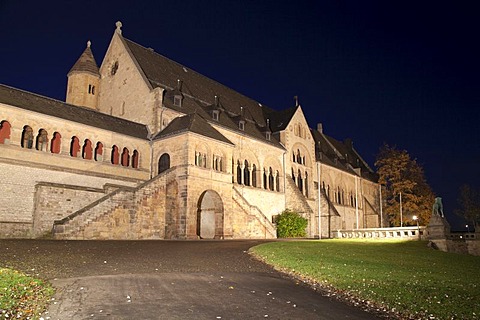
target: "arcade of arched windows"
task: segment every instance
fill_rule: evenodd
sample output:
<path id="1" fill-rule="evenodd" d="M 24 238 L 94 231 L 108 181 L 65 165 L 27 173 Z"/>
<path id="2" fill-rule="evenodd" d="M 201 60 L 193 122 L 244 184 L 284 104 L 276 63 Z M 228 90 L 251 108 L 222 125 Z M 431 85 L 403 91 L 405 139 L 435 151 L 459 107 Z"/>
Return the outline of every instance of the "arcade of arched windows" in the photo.
<path id="1" fill-rule="evenodd" d="M 340 205 L 353 207 L 357 207 L 357 199 L 355 191 L 346 191 L 338 186 L 332 187 L 328 184 L 323 181 L 322 186 L 323 193 L 327 196 L 329 200 Z M 359 208 L 361 208 L 361 200 L 358 203 Z"/>
<path id="2" fill-rule="evenodd" d="M 196 151 L 195 154 L 195 166 L 206 168 L 207 168 L 207 156 L 206 152 Z"/>
<path id="3" fill-rule="evenodd" d="M 204 149 L 201 145 L 195 152 L 195 157 L 194 162 L 195 166 L 210 169 L 210 168 L 216 171 L 221 172 L 225 172 L 226 167 L 225 164 L 225 157 L 221 154 L 215 153 L 212 155 L 208 154 L 208 150 L 207 152 L 205 147 Z M 208 164 L 211 159 L 211 166 Z"/>
<path id="4" fill-rule="evenodd" d="M 307 170 L 298 169 L 293 167 L 291 168 L 292 172 L 291 174 L 293 180 L 302 194 L 309 198 L 310 195 L 309 191 L 310 192 L 309 188 L 310 182 L 310 176 Z"/>
<path id="5" fill-rule="evenodd" d="M 294 125 L 294 135 L 304 139 L 306 138 L 306 127 L 298 123 L 297 123 L 295 124 Z"/>
<path id="6" fill-rule="evenodd" d="M 303 165 L 306 165 L 306 157 L 304 153 L 303 155 L 299 149 L 292 151 L 292 160 L 295 164 L 296 163 Z"/>
<path id="7" fill-rule="evenodd" d="M 50 141 L 48 133 L 45 129 L 40 128 L 35 136 L 32 126 L 25 125 L 22 130 L 20 142 L 20 147 L 27 149 L 35 149 L 44 152 L 49 152 L 55 154 L 60 154 L 62 149 L 62 135 L 55 130 Z M 68 154 L 72 157 L 80 157 L 86 160 L 103 161 L 104 147 L 103 143 L 98 141 L 94 145 L 90 139 L 85 139 L 82 143 L 77 136 L 73 136 L 69 139 L 65 139 L 69 144 Z M 139 162 L 139 152 L 135 149 L 130 156 L 130 150 L 126 147 L 123 148 L 121 154 L 117 145 L 113 145 L 111 155 L 111 163 L 115 165 L 120 164 L 125 167 L 138 168 Z M 11 137 L 11 125 L 6 119 L 0 122 L 0 144 L 6 144 L 10 143 Z"/>
<path id="8" fill-rule="evenodd" d="M 232 161 L 233 182 L 239 184 L 258 188 L 262 188 L 266 190 L 281 192 L 280 179 L 280 175 L 279 171 L 271 167 L 259 168 L 256 164 L 245 159 L 246 160 L 242 160 Z"/>

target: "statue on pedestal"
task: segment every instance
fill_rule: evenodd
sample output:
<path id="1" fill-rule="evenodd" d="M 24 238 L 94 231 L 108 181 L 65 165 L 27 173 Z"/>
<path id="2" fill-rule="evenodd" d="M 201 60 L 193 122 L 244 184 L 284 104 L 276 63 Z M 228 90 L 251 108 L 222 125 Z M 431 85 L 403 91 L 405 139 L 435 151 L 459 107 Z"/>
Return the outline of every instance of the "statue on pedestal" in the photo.
<path id="1" fill-rule="evenodd" d="M 443 218 L 444 218 L 443 206 L 442 202 L 442 198 L 440 197 L 436 197 L 433 206 L 432 212 L 432 216 L 435 215 L 437 215 Z"/>
<path id="2" fill-rule="evenodd" d="M 430 221 L 427 227 L 427 238 L 431 240 L 434 239 L 446 239 L 448 234 L 450 233 L 450 226 L 445 218 L 443 209 L 442 198 L 437 196 L 433 205 L 432 214 Z"/>

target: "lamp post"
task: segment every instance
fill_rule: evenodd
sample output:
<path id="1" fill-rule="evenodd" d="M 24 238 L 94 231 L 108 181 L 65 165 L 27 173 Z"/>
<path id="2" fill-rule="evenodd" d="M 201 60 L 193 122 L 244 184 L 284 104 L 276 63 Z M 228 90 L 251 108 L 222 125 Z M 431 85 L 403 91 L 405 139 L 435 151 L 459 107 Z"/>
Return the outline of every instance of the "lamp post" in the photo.
<path id="1" fill-rule="evenodd" d="M 400 227 L 403 227 L 403 217 L 402 202 L 402 194 L 400 191 L 400 196 L 399 200 L 400 206 L 400 225 L 401 223 Z"/>
<path id="2" fill-rule="evenodd" d="M 421 238 L 420 231 L 419 227 L 418 216 L 414 215 L 412 218 L 415 222 L 416 220 L 417 227 L 418 237 L 419 241 Z"/>
<path id="3" fill-rule="evenodd" d="M 469 232 L 469 226 L 470 225 L 466 224 L 467 231 L 469 234 L 470 230 Z"/>

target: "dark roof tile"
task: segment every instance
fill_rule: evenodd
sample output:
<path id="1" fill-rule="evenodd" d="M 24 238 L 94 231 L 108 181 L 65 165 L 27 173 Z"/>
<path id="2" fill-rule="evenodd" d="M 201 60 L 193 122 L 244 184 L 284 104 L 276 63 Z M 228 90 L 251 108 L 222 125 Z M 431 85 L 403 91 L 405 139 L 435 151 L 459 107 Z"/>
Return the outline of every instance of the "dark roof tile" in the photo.
<path id="1" fill-rule="evenodd" d="M 86 72 L 91 73 L 95 75 L 100 76 L 99 69 L 94 57 L 92 51 L 90 47 L 90 40 L 87 44 L 87 47 L 79 58 L 70 70 L 68 74 L 69 75 L 73 72 Z"/>
<path id="2" fill-rule="evenodd" d="M 91 126 L 123 134 L 137 138 L 147 139 L 149 132 L 145 125 L 115 117 L 86 108 L 72 105 L 56 100 L 28 92 L 10 87 L 0 84 L 0 103 L 2 103 L 35 112 L 56 117 L 67 120 Z"/>
<path id="3" fill-rule="evenodd" d="M 193 132 L 198 134 L 204 136 L 226 143 L 233 145 L 234 144 L 214 128 L 201 117 L 195 113 L 176 118 L 169 123 L 167 127 L 155 136 L 154 139 L 155 140 L 169 136 L 175 134 L 185 132 Z"/>

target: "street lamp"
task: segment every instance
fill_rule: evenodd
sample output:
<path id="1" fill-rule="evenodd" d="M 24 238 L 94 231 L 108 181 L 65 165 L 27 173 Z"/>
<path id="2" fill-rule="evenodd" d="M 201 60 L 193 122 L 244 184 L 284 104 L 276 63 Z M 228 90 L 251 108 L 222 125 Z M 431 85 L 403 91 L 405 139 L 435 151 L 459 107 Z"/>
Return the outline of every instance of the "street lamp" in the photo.
<path id="1" fill-rule="evenodd" d="M 421 239 L 419 226 L 418 217 L 419 216 L 413 215 L 412 219 L 415 221 L 416 221 L 417 227 L 418 236 L 419 240 Z"/>
<path id="2" fill-rule="evenodd" d="M 467 231 L 469 234 L 470 230 L 469 232 L 469 226 L 470 225 L 466 224 Z"/>

